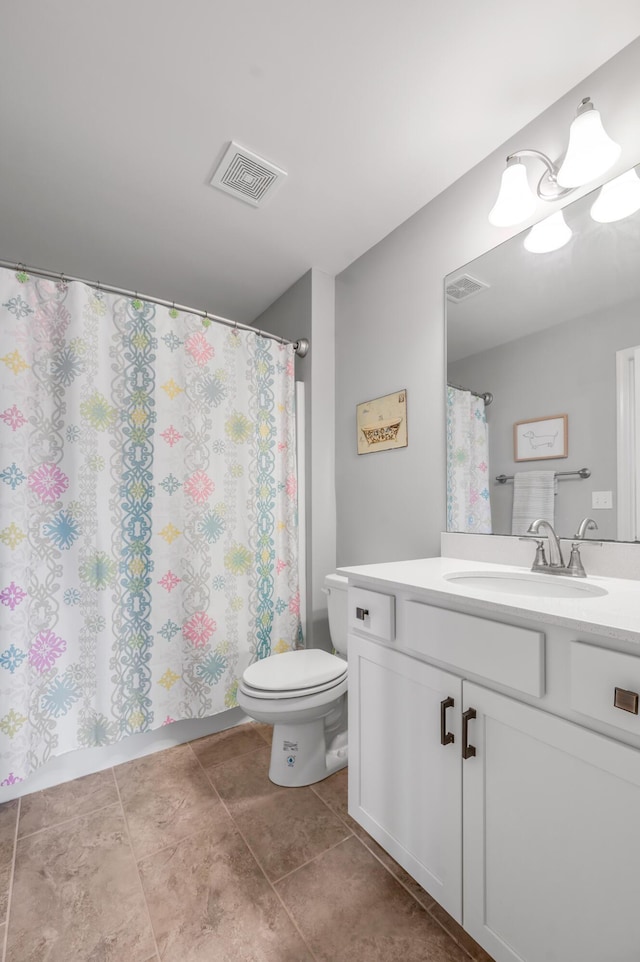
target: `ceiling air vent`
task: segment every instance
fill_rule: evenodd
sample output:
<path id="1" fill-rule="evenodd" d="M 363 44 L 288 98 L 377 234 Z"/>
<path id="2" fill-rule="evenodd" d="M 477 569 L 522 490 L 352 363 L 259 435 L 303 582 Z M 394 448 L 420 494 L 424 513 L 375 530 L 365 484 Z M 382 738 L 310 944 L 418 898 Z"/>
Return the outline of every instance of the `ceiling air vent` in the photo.
<path id="1" fill-rule="evenodd" d="M 448 299 L 454 302 L 459 302 L 476 294 L 489 287 L 489 285 L 474 278 L 466 274 L 462 274 L 448 282 L 446 288 L 446 294 Z"/>
<path id="2" fill-rule="evenodd" d="M 256 207 L 260 206 L 277 191 L 287 176 L 286 172 L 238 144 L 232 141 L 210 181 L 210 185 L 226 192 L 239 199 Z"/>

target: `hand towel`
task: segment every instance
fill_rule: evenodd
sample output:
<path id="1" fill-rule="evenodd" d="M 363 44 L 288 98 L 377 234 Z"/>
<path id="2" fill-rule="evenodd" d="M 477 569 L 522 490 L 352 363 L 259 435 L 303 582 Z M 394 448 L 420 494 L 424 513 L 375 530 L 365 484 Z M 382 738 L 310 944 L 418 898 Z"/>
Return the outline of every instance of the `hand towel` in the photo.
<path id="1" fill-rule="evenodd" d="M 557 489 L 557 479 L 554 471 L 530 471 L 528 472 L 516 472 L 514 476 L 514 493 L 512 517 L 512 534 L 517 535 L 526 534 L 529 526 L 535 519 L 541 518 L 554 525 L 554 496 Z"/>

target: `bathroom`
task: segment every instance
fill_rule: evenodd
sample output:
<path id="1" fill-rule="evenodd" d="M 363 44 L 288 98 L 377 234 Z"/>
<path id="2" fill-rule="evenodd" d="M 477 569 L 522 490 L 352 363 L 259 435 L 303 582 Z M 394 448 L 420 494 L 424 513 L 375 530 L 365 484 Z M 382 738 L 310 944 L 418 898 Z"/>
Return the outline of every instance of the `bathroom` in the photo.
<path id="1" fill-rule="evenodd" d="M 589 28 L 572 23 L 573 11 L 565 10 L 563 25 L 550 37 L 538 32 L 546 56 L 524 81 L 514 53 L 495 76 L 494 95 L 521 76 L 520 108 L 503 118 L 503 127 L 482 135 L 482 118 L 494 109 L 488 100 L 473 101 L 474 84 L 466 76 L 456 109 L 480 118 L 470 151 L 463 134 L 450 168 L 441 170 L 425 198 L 385 225 L 380 220 L 369 243 L 344 254 L 342 265 L 301 257 L 272 283 L 270 298 L 249 303 L 243 316 L 234 311 L 232 302 L 210 296 L 217 279 L 193 270 L 180 209 L 170 206 L 152 225 L 159 234 L 175 220 L 180 240 L 169 256 L 155 244 L 124 270 L 110 243 L 85 225 L 86 210 L 104 201 L 102 184 L 72 156 L 109 104 L 82 101 L 80 81 L 76 103 L 84 119 L 73 138 L 56 146 L 57 175 L 66 164 L 73 170 L 86 208 L 75 208 L 62 230 L 62 208 L 73 206 L 64 179 L 47 186 L 47 164 L 37 153 L 38 137 L 55 143 L 55 107 L 21 159 L 26 180 L 38 178 L 51 194 L 40 214 L 3 198 L 1 257 L 150 293 L 232 317 L 292 340 L 308 337 L 310 354 L 295 364 L 306 389 L 306 639 L 315 647 L 329 649 L 324 575 L 338 567 L 439 556 L 445 511 L 443 278 L 521 230 L 493 227 L 486 220 L 508 152 L 535 146 L 555 158 L 564 153 L 568 125 L 582 96 L 591 96 L 609 133 L 624 149 L 609 178 L 640 160 L 639 96 L 640 18 L 629 3 L 618 5 L 629 16 L 627 26 L 562 76 L 562 85 L 537 94 L 537 82 L 582 30 L 585 49 L 594 49 L 598 17 L 595 3 Z M 159 853 L 173 851 L 152 840 L 173 801 L 162 793 L 157 769 L 152 770 L 158 808 L 143 809 L 145 818 L 128 828 L 158 879 L 152 898 L 136 876 L 129 896 L 146 919 L 139 942 L 129 942 L 114 955 L 104 942 L 90 952 L 70 913 L 48 926 L 29 956 L 11 944 L 11 918 L 19 918 L 12 834 L 7 874 L 11 895 L 9 926 L 1 929 L 7 962 L 25 958 L 124 958 L 132 960 L 225 957 L 254 959 L 365 958 L 487 959 L 482 950 L 381 848 L 360 841 L 361 828 L 346 815 L 343 777 L 295 790 L 290 802 L 262 780 L 268 766 L 268 743 L 261 725 L 240 725 L 208 748 L 201 765 L 174 754 L 174 781 L 194 771 L 190 817 L 197 824 L 210 783 L 205 772 L 217 770 L 214 804 L 225 811 L 226 836 L 210 839 L 203 859 L 193 844 L 184 864 L 217 864 L 222 874 L 235 858 L 251 880 L 243 889 L 231 874 L 222 875 L 220 915 L 237 912 L 242 926 L 242 905 L 259 904 L 261 911 L 247 915 L 241 935 L 211 917 L 182 917 L 161 894 L 181 877 L 164 870 Z M 408 397 L 409 442 L 406 448 L 365 458 L 356 454 L 354 412 L 360 401 L 401 389 Z M 164 196 L 173 158 L 146 157 L 138 139 L 145 125 L 132 114 L 127 137 L 108 159 L 118 188 L 118 151 L 141 151 L 130 172 L 140 195 Z M 223 141 L 236 137 L 286 167 L 289 159 L 236 129 L 228 116 L 222 132 L 208 128 L 190 175 L 203 191 Z M 65 14 L 40 4 L 43 30 L 34 31 L 25 10 L 12 12 L 16 51 L 35 43 L 55 71 L 47 34 Z M 136 19 L 117 53 L 145 86 L 140 51 L 161 37 L 151 20 Z M 74 801 L 49 797 L 41 825 L 28 830 L 34 848 L 71 825 Z M 96 798 L 81 815 L 140 798 L 141 786 L 107 783 L 103 777 L 92 786 Z M 177 23 L 166 69 L 188 70 L 195 23 Z M 81 64 L 97 53 L 101 24 L 86 32 L 79 29 L 65 49 L 67 61 L 83 45 Z M 342 887 L 346 876 L 354 883 L 352 910 L 366 920 L 349 943 L 347 931 L 354 923 L 330 882 Z M 176 141 L 184 137 L 178 100 L 150 117 L 158 127 L 174 124 Z M 10 84 L 20 110 L 38 111 L 39 97 L 33 99 L 17 73 Z M 264 213 L 274 214 L 294 182 L 293 172 Z M 640 573 L 635 546 L 623 547 L 626 569 Z M 514 564 L 530 563 L 530 546 L 518 544 Z M 365 220 L 372 195 L 351 216 Z M 56 787 L 56 782 L 34 781 L 33 792 Z M 16 831 L 15 803 L 9 802 L 10 833 Z M 254 81 L 267 69 L 256 55 Z M 254 809 L 253 787 L 267 807 Z M 230 200 L 247 217 L 259 213 Z M 114 767 L 129 761 L 121 754 L 108 763 Z M 163 914 L 172 925 L 159 937 Z M 92 769 L 78 768 L 72 777 L 88 776 Z M 142 756 L 150 767 L 160 752 Z M 255 754 L 257 771 L 243 766 Z M 532 16 L 521 29 L 537 28 Z M 165 257 L 154 276 L 153 260 Z M 152 900 L 155 924 L 147 920 Z M 531 221 L 544 216 L 541 204 Z M 69 910 L 76 895 L 69 889 Z"/>

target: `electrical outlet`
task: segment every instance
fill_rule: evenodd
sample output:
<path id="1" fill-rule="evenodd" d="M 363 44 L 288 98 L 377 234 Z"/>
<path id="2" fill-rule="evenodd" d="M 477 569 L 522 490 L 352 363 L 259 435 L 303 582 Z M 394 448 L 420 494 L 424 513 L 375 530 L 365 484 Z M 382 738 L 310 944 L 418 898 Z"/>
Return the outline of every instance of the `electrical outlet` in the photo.
<path id="1" fill-rule="evenodd" d="M 613 505 L 612 498 L 612 491 L 592 491 L 592 509 L 612 509 Z"/>

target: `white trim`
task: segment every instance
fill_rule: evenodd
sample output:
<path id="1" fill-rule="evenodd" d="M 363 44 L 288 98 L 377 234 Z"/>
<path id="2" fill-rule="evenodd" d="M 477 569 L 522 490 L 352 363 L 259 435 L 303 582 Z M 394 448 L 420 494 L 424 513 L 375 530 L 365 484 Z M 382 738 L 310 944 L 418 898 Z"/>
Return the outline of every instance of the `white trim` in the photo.
<path id="1" fill-rule="evenodd" d="M 298 566 L 300 601 L 300 616 L 304 637 L 305 645 L 309 636 L 307 621 L 306 558 L 306 503 L 305 414 L 305 385 L 303 381 L 295 381 L 296 430 L 297 474 L 298 509 Z"/>
<path id="2" fill-rule="evenodd" d="M 617 432 L 617 540 L 635 541 L 640 539 L 640 345 L 616 352 Z"/>

